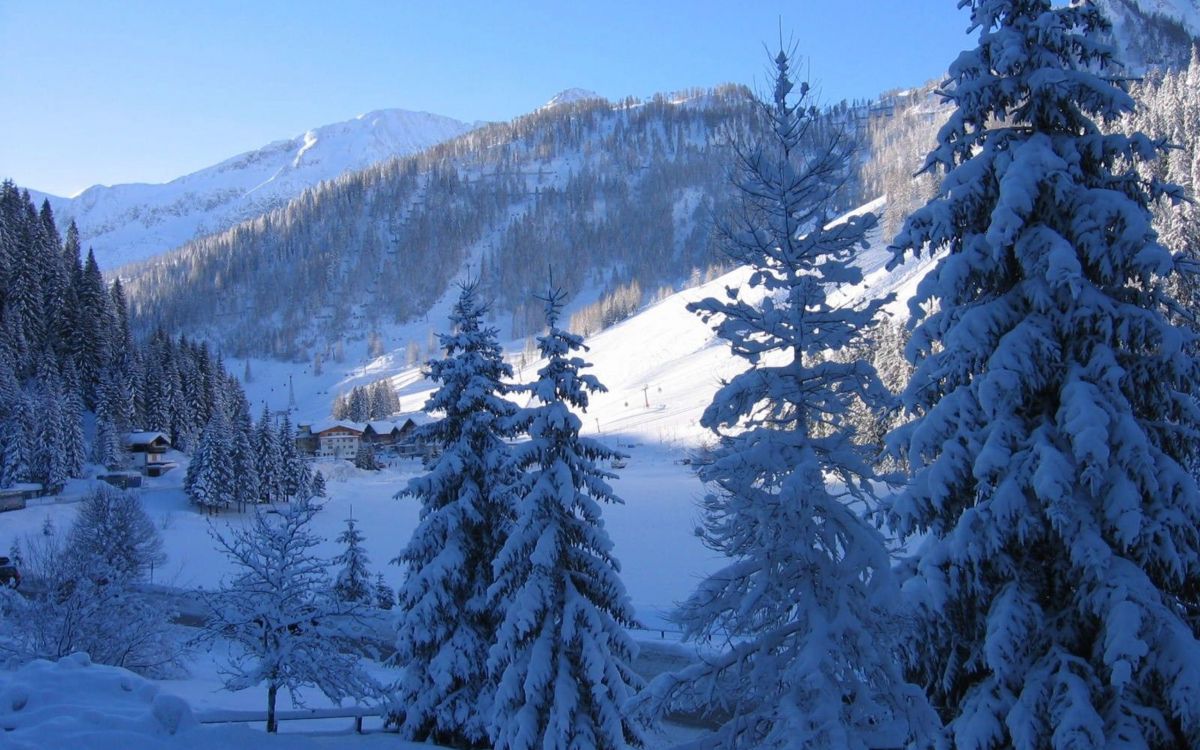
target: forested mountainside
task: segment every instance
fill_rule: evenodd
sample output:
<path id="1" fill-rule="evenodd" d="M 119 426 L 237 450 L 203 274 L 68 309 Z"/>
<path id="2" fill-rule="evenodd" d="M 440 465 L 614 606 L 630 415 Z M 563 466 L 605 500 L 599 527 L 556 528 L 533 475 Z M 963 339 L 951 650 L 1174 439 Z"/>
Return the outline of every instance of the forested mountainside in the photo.
<path id="1" fill-rule="evenodd" d="M 56 492 L 68 479 L 84 475 L 89 463 L 119 469 L 124 459 L 120 437 L 132 430 L 162 430 L 180 450 L 189 450 L 217 407 L 249 413 L 243 390 L 206 344 L 169 336 L 160 329 L 144 346 L 138 346 L 129 328 L 125 294 L 118 280 L 107 284 L 91 252 L 83 260 L 78 230 L 70 223 L 63 238 L 47 201 L 38 210 L 27 193 L 8 181 L 0 183 L 0 489 L 19 483 L 36 483 Z"/>
<path id="2" fill-rule="evenodd" d="M 1101 8 L 1113 24 L 1112 37 L 1121 50 L 1124 63 L 1132 72 L 1140 73 L 1151 67 L 1180 68 L 1187 64 L 1191 48 L 1200 32 L 1200 0 L 1096 0 L 1096 5 Z"/>
<path id="3" fill-rule="evenodd" d="M 285 204 L 313 185 L 391 158 L 409 155 L 473 129 L 474 125 L 430 113 L 390 109 L 370 112 L 349 120 L 313 128 L 300 135 L 233 156 L 214 165 L 163 184 L 94 185 L 71 199 L 32 192 L 34 200 L 47 199 L 62 225 L 75 221 L 84 247 L 92 249 L 101 268 L 107 270 L 169 251 L 195 238 L 218 232 Z"/>
<path id="4" fill-rule="evenodd" d="M 543 109 L 509 123 L 486 126 L 410 158 L 391 161 L 310 190 L 284 208 L 186 246 L 174 253 L 120 270 L 130 294 L 135 325 L 177 327 L 217 342 L 226 353 L 300 358 L 321 352 L 345 335 L 364 336 L 381 326 L 422 315 L 462 268 L 482 279 L 483 290 L 517 336 L 539 324 L 540 310 L 531 304 L 530 291 L 544 287 L 549 273 L 572 295 L 586 288 L 598 295 L 635 279 L 647 290 L 662 282 L 679 281 L 720 259 L 710 244 L 711 216 L 721 213 L 729 191 L 723 149 L 756 112 L 749 90 L 731 86 L 636 101 L 580 100 Z M 830 115 L 853 129 L 858 109 L 841 105 Z M 859 197 L 847 192 L 846 205 Z"/>

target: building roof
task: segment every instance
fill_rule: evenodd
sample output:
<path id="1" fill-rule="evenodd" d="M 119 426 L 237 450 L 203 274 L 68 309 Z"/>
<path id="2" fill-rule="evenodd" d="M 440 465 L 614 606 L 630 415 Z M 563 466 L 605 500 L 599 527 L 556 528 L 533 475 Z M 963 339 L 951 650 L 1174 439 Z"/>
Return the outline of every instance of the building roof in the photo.
<path id="1" fill-rule="evenodd" d="M 347 421 L 331 421 L 321 423 L 312 427 L 312 433 L 318 436 L 335 429 L 341 429 L 361 434 L 363 430 L 362 426 L 356 423 Z"/>
<path id="2" fill-rule="evenodd" d="M 144 432 L 135 432 L 127 434 L 123 439 L 127 445 L 143 445 L 155 443 L 160 440 L 170 445 L 169 437 L 164 433 L 156 431 L 148 431 Z"/>
<path id="3" fill-rule="evenodd" d="M 313 423 L 310 427 L 312 434 L 316 435 L 338 427 L 361 433 L 369 427 L 375 434 L 387 434 L 395 430 L 403 432 L 413 426 L 420 426 L 433 420 L 421 411 L 404 414 L 389 420 L 376 420 L 362 423 L 345 420 L 337 420 L 329 419 Z"/>

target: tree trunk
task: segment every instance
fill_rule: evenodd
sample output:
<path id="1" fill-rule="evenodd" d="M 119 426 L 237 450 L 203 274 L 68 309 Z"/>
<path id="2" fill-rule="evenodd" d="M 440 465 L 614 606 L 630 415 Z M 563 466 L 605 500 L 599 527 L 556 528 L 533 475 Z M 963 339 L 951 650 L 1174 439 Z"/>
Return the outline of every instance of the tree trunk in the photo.
<path id="1" fill-rule="evenodd" d="M 268 687 L 267 729 L 267 733 L 277 733 L 277 724 L 275 716 L 275 712 L 277 691 L 277 685 L 271 683 Z"/>

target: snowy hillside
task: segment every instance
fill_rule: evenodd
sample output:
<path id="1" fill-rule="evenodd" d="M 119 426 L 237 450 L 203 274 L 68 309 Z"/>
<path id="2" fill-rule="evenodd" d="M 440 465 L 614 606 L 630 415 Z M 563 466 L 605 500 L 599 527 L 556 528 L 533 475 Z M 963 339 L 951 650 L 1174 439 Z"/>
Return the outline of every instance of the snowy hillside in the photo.
<path id="1" fill-rule="evenodd" d="M 1100 6 L 1113 24 L 1113 35 L 1125 61 L 1133 71 L 1140 72 L 1149 67 L 1181 67 L 1186 66 L 1192 45 L 1200 38 L 1200 0 L 1097 0 L 1096 4 Z"/>
<path id="2" fill-rule="evenodd" d="M 703 488 L 691 463 L 712 437 L 698 423 L 719 382 L 743 365 L 705 323 L 686 309 L 688 303 L 744 284 L 749 270 L 742 268 L 665 298 L 588 340 L 590 369 L 610 390 L 596 395 L 583 419 L 583 430 L 629 456 L 612 486 L 625 503 L 604 508 L 605 528 L 614 543 L 630 600 L 644 628 L 633 632 L 649 656 L 637 663 L 648 675 L 659 669 L 655 648 L 686 655 L 665 615 L 691 592 L 698 578 L 712 573 L 721 561 L 694 532 Z M 263 689 L 230 692 L 220 687 L 220 652 L 189 651 L 187 677 L 155 683 L 109 667 L 90 666 L 75 657 L 56 665 L 40 661 L 0 676 L 0 722 L 15 747 L 75 747 L 82 736 L 97 744 L 119 736 L 126 750 L 165 747 L 337 747 L 348 735 L 263 737 L 256 727 L 203 725 L 205 717 L 238 711 L 262 711 Z M 365 532 L 371 568 L 395 587 L 403 570 L 387 563 L 416 526 L 417 503 L 393 497 L 421 468 L 416 461 L 400 460 L 380 472 L 360 471 L 345 461 L 321 460 L 314 465 L 327 478 L 329 497 L 313 526 L 324 540 L 318 551 L 328 558 L 339 550 L 333 539 L 351 514 Z M 328 417 L 332 396 L 353 386 L 389 377 L 407 411 L 420 407 L 431 386 L 398 350 L 357 365 L 329 365 L 319 374 L 300 364 L 251 359 L 246 393 L 252 404 L 282 408 L 295 398 L 297 423 Z M 154 573 L 153 582 L 185 590 L 216 587 L 232 571 L 207 532 L 212 526 L 224 532 L 244 525 L 248 517 L 230 513 L 211 519 L 196 511 L 181 489 L 187 457 L 171 453 L 181 468 L 149 481 L 139 497 L 163 537 L 167 557 Z M 886 238 L 877 229 L 857 261 L 865 272 L 864 283 L 841 294 L 845 301 L 896 293 L 890 311 L 899 315 L 931 261 L 910 262 L 890 271 Z M 15 540 L 35 538 L 46 528 L 69 528 L 82 481 L 69 488 L 60 502 L 38 502 L 7 516 L 0 532 L 0 549 L 9 549 Z M 416 335 L 416 326 L 435 325 L 443 331 L 453 291 L 435 303 L 428 320 L 388 332 L 395 341 Z M 540 363 L 520 360 L 521 340 L 512 340 L 508 348 L 520 382 L 528 382 Z M 415 747 L 378 734 L 354 738 L 355 746 Z M 671 748 L 686 737 L 674 726 L 668 735 L 653 737 L 649 749 Z M 348 362 L 364 362 L 366 344 L 346 354 Z M 304 721 L 284 725 L 287 731 L 312 732 Z M 882 198 L 859 209 L 879 212 L 885 206 Z M 373 664 L 379 679 L 392 679 L 392 672 Z M 329 729 L 344 732 L 345 720 Z M 327 705 L 317 694 L 315 707 Z M 67 690 L 65 683 L 88 688 Z"/>
<path id="3" fill-rule="evenodd" d="M 740 267 L 709 282 L 671 295 L 642 309 L 638 314 L 585 340 L 590 350 L 583 356 L 609 392 L 594 395 L 584 421 L 583 432 L 611 437 L 618 442 L 661 446 L 684 455 L 704 444 L 712 436 L 698 424 L 700 415 L 711 400 L 721 378 L 733 374 L 743 363 L 732 356 L 726 343 L 685 306 L 706 297 L 723 297 L 726 288 L 744 285 L 750 269 Z M 310 367 L 267 360 L 251 360 L 252 381 L 244 385 L 253 404 L 265 402 L 274 410 L 287 407 L 290 391 L 295 393 L 298 423 L 327 420 L 334 396 L 387 377 L 398 391 L 402 408 L 407 412 L 419 410 L 431 388 L 417 367 L 408 366 L 403 350 L 394 350 L 355 366 L 339 368 L 331 363 L 317 376 Z M 869 234 L 870 248 L 861 251 L 856 262 L 864 271 L 864 283 L 833 296 L 847 302 L 895 294 L 895 300 L 886 310 L 901 319 L 908 316 L 907 301 L 931 263 L 930 259 L 911 260 L 890 271 L 885 266 L 892 257 L 881 229 Z M 457 289 L 452 286 L 430 309 L 427 319 L 386 329 L 385 338 L 400 341 L 426 337 L 428 330 L 442 331 Z M 523 341 L 515 339 L 507 347 L 519 380 L 531 378 L 540 363 L 520 358 Z M 886 202 L 881 197 L 850 213 L 883 211 Z M 347 351 L 347 361 L 354 362 L 366 354 L 364 348 Z"/>
<path id="4" fill-rule="evenodd" d="M 727 85 L 717 89 L 616 104 L 596 99 L 560 103 L 507 123 L 492 124 L 408 158 L 390 161 L 324 184 L 275 211 L 120 271 L 137 327 L 151 329 L 160 324 L 207 340 L 231 357 L 268 355 L 295 361 L 340 358 L 339 347 L 396 323 L 423 317 L 457 272 L 469 265 L 480 278 L 496 313 L 510 319 L 516 336 L 540 325 L 541 310 L 529 293 L 544 284 L 549 267 L 570 296 L 590 292 L 589 301 L 635 281 L 646 291 L 685 280 L 694 268 L 702 271 L 721 258 L 710 245 L 710 217 L 721 214 L 729 192 L 726 148 L 730 132 L 744 132 L 755 111 L 747 89 Z"/>
<path id="5" fill-rule="evenodd" d="M 394 157 L 409 155 L 469 131 L 475 126 L 446 117 L 422 112 L 388 109 L 368 113 L 347 121 L 316 128 L 294 138 L 273 143 L 164 184 L 130 184 L 91 187 L 71 199 L 48 196 L 62 227 L 72 218 L 78 223 L 85 247 L 92 247 L 102 268 L 112 268 L 168 251 L 195 238 L 219 231 L 283 205 L 319 183 Z"/>
<path id="6" fill-rule="evenodd" d="M 1135 4 L 1145 13 L 1159 15 L 1179 22 L 1187 28 L 1193 36 L 1200 36 L 1200 0 L 1134 0 Z"/>

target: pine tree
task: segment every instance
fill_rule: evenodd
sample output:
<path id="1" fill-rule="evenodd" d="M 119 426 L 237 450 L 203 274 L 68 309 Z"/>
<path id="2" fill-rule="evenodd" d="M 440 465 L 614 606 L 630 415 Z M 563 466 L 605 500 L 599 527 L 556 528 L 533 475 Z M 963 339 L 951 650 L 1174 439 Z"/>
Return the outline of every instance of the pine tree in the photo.
<path id="1" fill-rule="evenodd" d="M 35 401 L 37 405 L 34 427 L 28 434 L 34 435 L 31 447 L 31 472 L 34 481 L 42 484 L 49 493 L 58 493 L 70 476 L 68 461 L 68 437 L 73 439 L 75 426 L 70 424 L 64 412 L 64 397 L 59 375 L 51 357 L 48 353 L 43 353 L 35 381 L 36 386 Z"/>
<path id="2" fill-rule="evenodd" d="M 313 498 L 323 498 L 327 497 L 326 481 L 322 472 L 318 470 L 313 472 L 313 477 L 311 487 L 311 493 Z"/>
<path id="3" fill-rule="evenodd" d="M 368 567 L 369 560 L 362 546 L 365 539 L 362 533 L 356 529 L 354 518 L 346 518 L 346 529 L 336 538 L 336 542 L 344 547 L 343 551 L 332 560 L 333 564 L 340 567 L 334 582 L 333 589 L 335 597 L 344 602 L 369 602 L 373 594 Z"/>
<path id="4" fill-rule="evenodd" d="M 254 426 L 249 411 L 249 404 L 242 392 L 231 385 L 227 390 L 230 395 L 230 408 L 233 412 L 232 437 L 232 458 L 235 474 L 235 481 L 233 489 L 233 500 L 237 505 L 239 512 L 243 512 L 247 506 L 259 503 L 262 494 L 260 477 L 258 469 L 258 456 L 254 446 L 255 438 Z"/>
<path id="5" fill-rule="evenodd" d="M 30 451 L 28 436 L 25 429 L 26 417 L 25 397 L 22 392 L 9 357 L 4 349 L 0 346 L 0 488 L 5 488 L 19 482 L 27 481 L 30 473 L 29 460 Z"/>
<path id="6" fill-rule="evenodd" d="M 309 499 L 301 496 L 308 491 L 307 483 L 311 480 L 311 475 L 303 459 L 299 454 L 295 444 L 295 435 L 291 422 L 289 414 L 284 412 L 280 421 L 277 441 L 279 450 L 281 486 L 284 496 L 291 498 Z"/>
<path id="7" fill-rule="evenodd" d="M 271 502 L 284 498 L 286 493 L 284 479 L 285 468 L 276 431 L 272 428 L 269 410 L 265 404 L 255 433 L 254 446 L 261 498 L 263 502 Z"/>
<path id="8" fill-rule="evenodd" d="M 496 329 L 485 325 L 486 308 L 477 301 L 477 285 L 464 285 L 450 316 L 452 331 L 439 337 L 445 356 L 430 363 L 428 377 L 439 386 L 425 404 L 425 411 L 443 416 L 421 429 L 421 438 L 442 449 L 427 473 L 416 478 L 398 496 L 414 497 L 421 502 L 421 520 L 397 562 L 406 565 L 406 578 L 399 595 L 403 615 L 398 628 L 396 661 L 406 670 L 394 688 L 393 701 L 402 714 L 401 733 L 410 738 L 470 747 L 485 742 L 494 682 L 488 677 L 487 658 L 502 612 L 488 600 L 488 590 L 494 580 L 493 566 L 511 523 L 512 487 L 515 477 L 506 441 L 512 434 L 511 420 L 516 407 L 504 398 L 512 371 L 504 361 Z"/>
<path id="9" fill-rule="evenodd" d="M 396 593 L 386 582 L 382 574 L 378 574 L 376 580 L 373 591 L 373 595 L 375 606 L 384 610 L 390 610 L 396 605 Z"/>
<path id="10" fill-rule="evenodd" d="M 187 469 L 184 488 L 190 500 L 210 513 L 219 508 L 227 508 L 236 495 L 235 485 L 236 481 L 234 456 L 231 429 L 223 409 L 217 408 L 203 431 Z"/>
<path id="11" fill-rule="evenodd" d="M 85 404 L 94 408 L 101 371 L 110 356 L 114 318 L 104 281 L 93 253 L 89 250 L 76 295 L 80 307 L 75 340 L 71 346 L 84 390 Z"/>
<path id="12" fill-rule="evenodd" d="M 125 418 L 120 385 L 116 371 L 110 367 L 104 367 L 101 372 L 95 396 L 94 410 L 97 422 L 97 434 L 92 446 L 92 454 L 97 463 L 109 465 L 116 461 L 119 448 L 119 436 L 123 433 L 130 431 L 131 425 Z"/>
<path id="13" fill-rule="evenodd" d="M 586 410 L 589 393 L 604 390 L 596 377 L 579 373 L 587 363 L 570 353 L 584 348 L 581 337 L 557 328 L 564 294 L 553 288 L 544 299 L 548 332 L 538 339 L 540 353 L 547 361 L 528 390 L 541 403 L 519 412 L 518 423 L 526 428 L 531 440 L 515 448 L 515 463 L 523 470 L 514 525 L 495 564 L 496 580 L 490 591 L 492 602 L 506 613 L 489 656 L 489 667 L 498 680 L 492 713 L 491 735 L 497 750 L 525 750 L 531 748 L 624 748 L 643 744 L 641 725 L 622 716 L 622 706 L 641 683 L 630 665 L 637 648 L 624 629 L 636 624 L 601 517 L 601 502 L 620 503 L 606 481 L 613 476 L 597 465 L 620 455 L 595 441 L 579 437 L 581 421 L 571 408 Z"/>
<path id="14" fill-rule="evenodd" d="M 736 151 L 735 185 L 742 197 L 741 209 L 722 228 L 729 258 L 752 269 L 748 285 L 691 305 L 750 367 L 721 386 L 700 421 L 722 441 L 715 461 L 700 474 L 715 489 L 704 501 L 704 542 L 730 561 L 702 582 L 676 614 L 686 638 L 731 645 L 726 652 L 679 673 L 658 678 L 641 700 L 657 713 L 682 700 L 722 719 L 714 743 L 731 747 L 864 749 L 896 743 L 892 731 L 909 743 L 937 722 L 931 714 L 910 711 L 921 703 L 920 689 L 907 684 L 892 655 L 898 590 L 883 537 L 863 516 L 875 507 L 869 449 L 856 443 L 850 416 L 855 400 L 877 405 L 888 397 L 873 368 L 864 359 L 826 360 L 825 353 L 857 348 L 887 299 L 877 299 L 857 307 L 830 302 L 831 290 L 863 281 L 862 271 L 851 263 L 877 218 L 865 213 L 828 227 L 832 203 L 848 172 L 850 148 L 841 134 L 821 132 L 804 82 L 795 98 L 789 55 L 778 52 L 773 100 L 763 105 L 761 126 Z"/>
<path id="15" fill-rule="evenodd" d="M 375 449 L 373 444 L 366 441 L 361 441 L 354 457 L 353 463 L 356 468 L 369 471 L 376 471 L 382 468 L 377 458 Z"/>
<path id="16" fill-rule="evenodd" d="M 63 270 L 63 279 L 65 283 L 62 306 L 54 317 L 55 337 L 57 344 L 57 355 L 61 361 L 74 360 L 72 353 L 73 343 L 76 339 L 79 325 L 79 301 L 77 295 L 82 277 L 83 269 L 78 228 L 73 219 L 68 226 L 60 263 Z"/>
<path id="17" fill-rule="evenodd" d="M 1165 187 L 1139 178 L 1130 166 L 1155 156 L 1159 147 L 1144 136 L 1108 134 L 1104 128 L 1133 105 L 1121 79 L 1110 75 L 1112 49 L 1099 39 L 1110 25 L 1091 3 L 1058 8 L 1049 0 L 974 0 L 968 3 L 980 44 L 954 61 L 944 93 L 956 106 L 926 164 L 947 171 L 936 198 L 911 216 L 896 243 L 896 264 L 909 254 L 945 253 L 921 283 L 910 307 L 917 323 L 910 346 L 917 368 L 904 397 L 917 419 L 894 434 L 915 474 L 889 511 L 898 534 L 922 537 L 905 590 L 917 623 L 907 650 L 912 677 L 924 684 L 959 748 L 1173 747 L 1200 747 L 1200 642 L 1183 615 L 1200 589 L 1200 498 L 1190 468 L 1200 459 L 1200 369 L 1191 354 L 1196 335 L 1167 322 L 1166 313 L 1178 309 L 1162 281 L 1180 269 L 1154 237 L 1148 207 Z"/>
<path id="18" fill-rule="evenodd" d="M 62 435 L 62 445 L 64 470 L 67 476 L 73 477 L 82 476 L 86 457 L 83 422 L 84 418 L 84 408 L 78 375 L 69 361 L 63 374 Z"/>
<path id="19" fill-rule="evenodd" d="M 346 397 L 345 419 L 355 422 L 365 421 L 366 417 L 366 402 L 365 397 L 360 386 L 355 386 Z"/>

